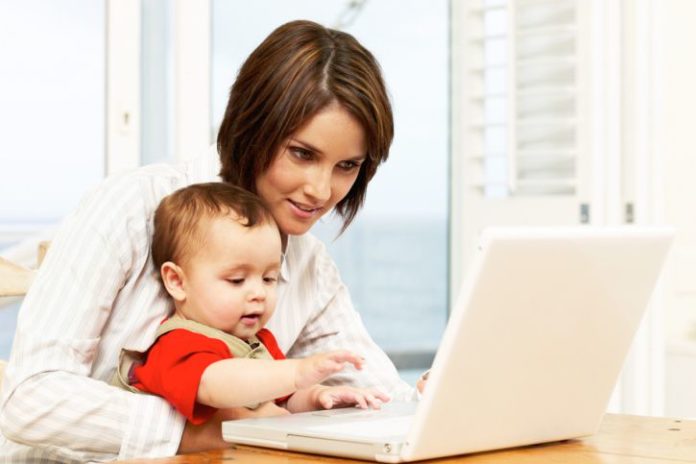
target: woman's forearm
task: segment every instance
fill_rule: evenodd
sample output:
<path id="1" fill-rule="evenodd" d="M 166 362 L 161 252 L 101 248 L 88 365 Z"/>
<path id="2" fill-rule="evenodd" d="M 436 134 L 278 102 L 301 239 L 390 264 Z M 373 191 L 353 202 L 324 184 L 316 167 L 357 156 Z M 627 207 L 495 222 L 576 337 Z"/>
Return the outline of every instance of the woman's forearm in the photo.
<path id="1" fill-rule="evenodd" d="M 85 461 L 140 457 L 159 457 L 174 454 L 185 420 L 173 420 L 170 406 L 161 398 L 155 396 L 134 394 L 109 386 L 103 382 L 64 372 L 47 372 L 32 377 L 13 389 L 13 393 L 0 414 L 0 423 L 4 437 L 19 443 L 51 451 L 45 454 L 58 461 L 80 460 Z"/>

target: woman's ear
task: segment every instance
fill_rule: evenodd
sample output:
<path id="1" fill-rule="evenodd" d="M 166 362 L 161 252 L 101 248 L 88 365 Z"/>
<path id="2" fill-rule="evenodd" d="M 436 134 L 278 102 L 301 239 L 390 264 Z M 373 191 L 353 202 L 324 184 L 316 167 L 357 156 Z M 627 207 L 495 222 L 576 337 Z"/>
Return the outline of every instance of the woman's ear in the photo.
<path id="1" fill-rule="evenodd" d="M 184 287 L 185 276 L 183 270 L 173 262 L 168 261 L 163 263 L 160 270 L 163 283 L 167 291 L 174 300 L 181 302 L 186 299 L 186 293 Z"/>

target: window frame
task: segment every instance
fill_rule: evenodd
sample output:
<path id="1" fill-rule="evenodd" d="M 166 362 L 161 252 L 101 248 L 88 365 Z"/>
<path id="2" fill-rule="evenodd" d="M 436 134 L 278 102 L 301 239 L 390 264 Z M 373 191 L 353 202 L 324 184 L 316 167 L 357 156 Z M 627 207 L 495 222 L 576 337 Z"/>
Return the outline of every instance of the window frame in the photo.
<path id="1" fill-rule="evenodd" d="M 211 99 L 212 0 L 176 0 L 172 3 L 174 21 L 172 35 L 174 42 L 174 115 L 173 140 L 174 162 L 185 161 L 208 148 L 215 136 L 211 132 L 212 105 Z M 107 157 L 110 174 L 139 166 L 141 158 L 140 123 L 140 54 L 141 19 L 140 0 L 107 0 L 109 5 L 109 59 L 108 86 L 109 90 L 108 111 L 109 116 Z M 429 368 L 435 355 L 435 350 L 388 350 L 387 354 L 399 370 Z M 445 310 L 449 316 L 452 288 L 448 286 Z M 448 253 L 446 274 L 449 282 L 451 253 Z M 124 124 L 125 113 L 130 114 L 131 126 Z M 125 45 L 127 52 L 114 50 Z M 447 231 L 450 228 L 448 216 Z M 186 127 L 186 131 L 176 129 Z"/>
<path id="2" fill-rule="evenodd" d="M 577 38 L 580 42 L 581 59 L 591 70 L 587 85 L 582 88 L 584 104 L 590 108 L 583 121 L 586 133 L 580 152 L 585 154 L 587 169 L 583 170 L 589 177 L 578 182 L 584 186 L 577 198 L 590 207 L 589 224 L 593 226 L 615 226 L 634 223 L 647 225 L 659 222 L 659 207 L 653 197 L 659 178 L 650 172 L 655 163 L 655 141 L 649 129 L 650 103 L 656 99 L 654 83 L 655 39 L 659 35 L 654 29 L 655 0 L 638 0 L 634 2 L 574 1 L 582 10 Z M 637 414 L 661 414 L 664 409 L 664 344 L 662 311 L 664 303 L 659 286 L 635 340 L 609 407 L 610 411 Z M 464 243 L 468 240 L 467 215 L 491 215 L 487 210 L 465 211 L 465 188 L 460 181 L 465 165 L 462 154 L 466 145 L 463 124 L 467 116 L 463 102 L 472 65 L 463 52 L 467 34 L 472 34 L 471 28 L 463 27 L 471 9 L 480 8 L 481 0 L 452 0 L 455 42 L 453 46 L 453 95 L 452 206 L 452 253 L 465 257 L 462 261 L 453 257 L 452 286 L 461 279 L 469 259 Z M 513 199 L 500 200 L 509 204 L 507 224 L 528 224 L 528 215 L 521 209 L 535 207 L 532 203 L 514 206 Z M 507 0 L 503 7 L 510 5 L 540 5 L 550 0 Z M 637 127 L 643 129 L 637 138 L 634 133 Z M 628 204 L 635 215 L 626 213 Z M 634 107 L 625 106 L 629 100 Z"/>

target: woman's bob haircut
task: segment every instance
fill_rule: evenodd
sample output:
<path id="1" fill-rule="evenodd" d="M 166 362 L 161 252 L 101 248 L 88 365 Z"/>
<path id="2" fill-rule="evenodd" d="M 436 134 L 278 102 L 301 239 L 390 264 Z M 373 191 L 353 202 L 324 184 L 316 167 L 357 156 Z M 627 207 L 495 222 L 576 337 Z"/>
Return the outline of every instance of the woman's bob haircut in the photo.
<path id="1" fill-rule="evenodd" d="M 343 231 L 352 222 L 365 199 L 367 186 L 381 162 L 386 161 L 393 136 L 393 115 L 379 65 L 371 53 L 349 34 L 327 28 L 311 21 L 293 21 L 278 27 L 253 51 L 242 66 L 232 87 L 224 117 L 218 135 L 217 146 L 221 161 L 221 177 L 225 181 L 256 193 L 256 179 L 268 169 L 274 157 L 288 138 L 313 116 L 336 101 L 360 123 L 365 133 L 367 153 L 357 178 L 347 195 L 336 206 L 336 211 L 343 219 Z"/>

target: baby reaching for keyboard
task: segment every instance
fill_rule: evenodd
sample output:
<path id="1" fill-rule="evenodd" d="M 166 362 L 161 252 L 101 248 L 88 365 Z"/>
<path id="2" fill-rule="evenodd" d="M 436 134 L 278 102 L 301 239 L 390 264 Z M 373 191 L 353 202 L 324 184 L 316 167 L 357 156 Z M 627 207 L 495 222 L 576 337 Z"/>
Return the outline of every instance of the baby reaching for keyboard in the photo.
<path id="1" fill-rule="evenodd" d="M 263 327 L 274 312 L 282 255 L 282 237 L 270 213 L 256 195 L 226 183 L 192 184 L 164 198 L 155 213 L 152 258 L 162 282 L 174 305 L 174 313 L 160 325 L 155 343 L 138 359 L 124 350 L 114 382 L 124 388 L 160 395 L 166 399 L 193 424 L 203 423 L 219 409 L 244 406 L 252 409 L 273 400 L 290 413 L 355 405 L 361 408 L 378 408 L 390 398 L 379 390 L 344 386 L 325 386 L 320 383 L 349 364 L 361 370 L 363 359 L 356 354 L 342 349 L 299 359 L 286 359 L 271 332 Z"/>

